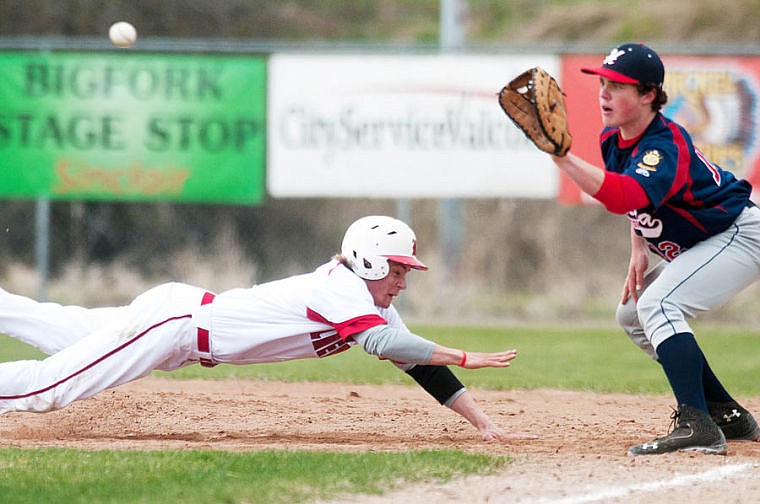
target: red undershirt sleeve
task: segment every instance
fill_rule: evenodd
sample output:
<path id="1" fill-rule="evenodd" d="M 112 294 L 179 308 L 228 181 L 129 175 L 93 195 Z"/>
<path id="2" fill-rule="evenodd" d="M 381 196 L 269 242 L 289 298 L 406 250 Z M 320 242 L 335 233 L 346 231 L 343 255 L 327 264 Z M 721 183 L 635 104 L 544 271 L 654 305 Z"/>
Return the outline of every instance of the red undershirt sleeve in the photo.
<path id="1" fill-rule="evenodd" d="M 593 197 L 602 203 L 608 211 L 618 214 L 622 214 L 648 206 L 650 202 L 648 197 L 642 186 L 631 176 L 606 171 L 602 185 L 599 190 Z"/>
<path id="2" fill-rule="evenodd" d="M 363 315 L 341 322 L 336 323 L 328 320 L 323 316 L 310 308 L 307 307 L 307 318 L 314 321 L 321 322 L 334 327 L 341 338 L 345 341 L 351 336 L 374 326 L 387 324 L 387 321 L 378 314 L 369 314 Z"/>

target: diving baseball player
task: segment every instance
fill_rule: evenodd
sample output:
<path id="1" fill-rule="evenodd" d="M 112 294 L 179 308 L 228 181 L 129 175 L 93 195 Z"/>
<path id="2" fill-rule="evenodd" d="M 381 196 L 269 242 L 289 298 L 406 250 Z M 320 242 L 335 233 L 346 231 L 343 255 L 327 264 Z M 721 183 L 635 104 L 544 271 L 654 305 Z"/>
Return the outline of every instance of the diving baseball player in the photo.
<path id="1" fill-rule="evenodd" d="M 687 319 L 720 306 L 760 277 L 760 210 L 750 200 L 751 184 L 714 164 L 694 146 L 686 130 L 660 112 L 668 97 L 664 90 L 664 65 L 656 52 L 643 44 L 624 44 L 614 48 L 598 68 L 582 68 L 582 72 L 599 76 L 599 104 L 604 127 L 600 139 L 605 171 L 575 156 L 552 157 L 557 166 L 572 178 L 581 189 L 601 202 L 610 212 L 627 215 L 631 224 L 631 257 L 616 318 L 633 341 L 661 364 L 677 401 L 673 430 L 667 435 L 628 449 L 630 455 L 658 454 L 681 450 L 725 455 L 728 447 L 726 440 L 759 440 L 760 430 L 753 416 L 735 401 L 713 373 L 696 340 Z M 648 272 L 650 252 L 659 256 L 662 261 Z"/>
<path id="2" fill-rule="evenodd" d="M 416 258 L 416 235 L 405 223 L 387 216 L 368 216 L 355 221 L 345 232 L 340 254 L 312 272 L 250 287 L 228 290 L 217 295 L 198 287 L 172 282 L 149 290 L 124 307 L 92 309 L 39 302 L 0 290 L 0 331 L 34 346 L 50 355 L 46 359 L 0 363 L 0 413 L 15 411 L 47 412 L 65 407 L 73 401 L 90 397 L 104 390 L 145 376 L 155 369 L 170 370 L 196 363 L 209 367 L 222 363 L 240 365 L 332 356 L 357 344 L 370 354 L 393 362 L 440 402 L 467 419 L 487 442 L 511 437 L 495 425 L 446 366 L 455 365 L 467 368 L 507 367 L 516 356 L 515 350 L 490 353 L 470 352 L 438 345 L 410 332 L 391 303 L 406 286 L 406 275 L 411 269 L 426 270 L 426 266 Z"/>

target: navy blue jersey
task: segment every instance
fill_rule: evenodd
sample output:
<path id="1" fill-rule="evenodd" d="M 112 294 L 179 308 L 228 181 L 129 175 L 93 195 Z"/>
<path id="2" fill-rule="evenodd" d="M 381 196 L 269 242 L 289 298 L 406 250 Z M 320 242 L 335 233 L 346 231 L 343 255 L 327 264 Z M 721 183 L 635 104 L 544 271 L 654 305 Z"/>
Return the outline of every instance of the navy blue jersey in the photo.
<path id="1" fill-rule="evenodd" d="M 605 128 L 601 135 L 601 148 L 606 170 L 631 176 L 642 186 L 650 201 L 649 206 L 628 213 L 636 232 L 647 240 L 651 249 L 668 261 L 700 241 L 726 230 L 749 203 L 752 187 L 746 180 L 739 180 L 731 173 L 710 162 L 693 144 L 692 139 L 683 127 L 659 113 L 641 136 L 631 141 L 621 140 L 617 128 Z"/>

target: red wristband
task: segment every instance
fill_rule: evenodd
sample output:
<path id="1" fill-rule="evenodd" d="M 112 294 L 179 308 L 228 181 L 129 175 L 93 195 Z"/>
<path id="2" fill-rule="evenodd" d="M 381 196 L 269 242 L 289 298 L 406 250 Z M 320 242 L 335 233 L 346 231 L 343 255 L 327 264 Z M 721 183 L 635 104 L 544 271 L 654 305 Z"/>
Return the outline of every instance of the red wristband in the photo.
<path id="1" fill-rule="evenodd" d="M 467 355 L 465 351 L 463 351 L 463 355 L 461 360 L 459 364 L 460 367 L 464 367 L 466 363 Z"/>

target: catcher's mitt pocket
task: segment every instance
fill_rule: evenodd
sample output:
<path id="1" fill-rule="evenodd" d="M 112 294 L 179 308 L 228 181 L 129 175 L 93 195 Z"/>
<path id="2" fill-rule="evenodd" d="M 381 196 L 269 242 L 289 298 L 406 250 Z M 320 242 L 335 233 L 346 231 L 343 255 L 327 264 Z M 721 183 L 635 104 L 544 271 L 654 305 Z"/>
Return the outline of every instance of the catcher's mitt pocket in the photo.
<path id="1" fill-rule="evenodd" d="M 499 92 L 499 104 L 506 114 L 540 150 L 558 156 L 565 156 L 571 147 L 572 138 L 569 132 L 564 94 L 555 79 L 540 67 L 534 67 L 522 73 L 516 77 Z"/>

